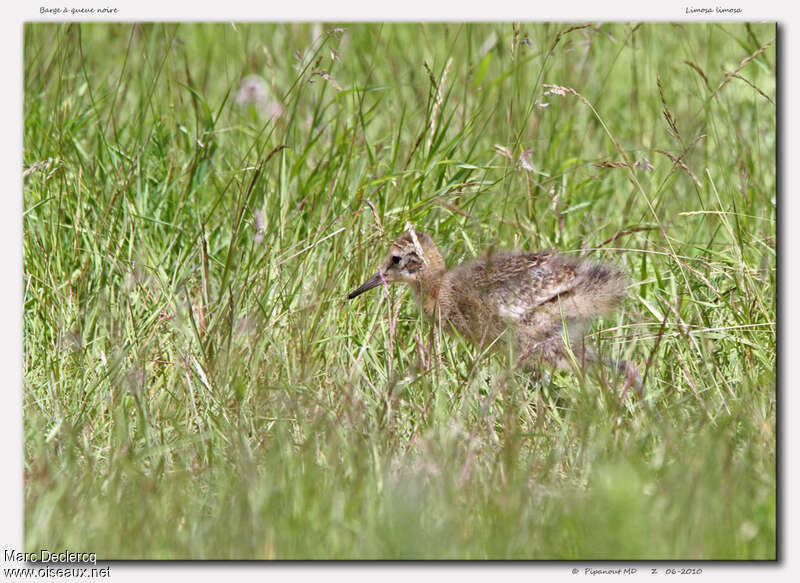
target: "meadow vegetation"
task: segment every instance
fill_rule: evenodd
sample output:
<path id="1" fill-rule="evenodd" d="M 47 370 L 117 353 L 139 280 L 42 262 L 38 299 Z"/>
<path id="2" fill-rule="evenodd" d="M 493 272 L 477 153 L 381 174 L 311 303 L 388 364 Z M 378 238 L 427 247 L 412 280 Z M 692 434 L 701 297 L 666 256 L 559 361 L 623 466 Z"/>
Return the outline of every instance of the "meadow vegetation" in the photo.
<path id="1" fill-rule="evenodd" d="M 87 551 L 109 559 L 772 559 L 776 558 L 776 28 L 768 24 L 531 23 L 267 24 L 252 23 L 34 24 L 24 29 L 24 405 L 25 549 Z M 493 248 L 555 248 L 623 266 L 632 276 L 631 294 L 620 313 L 597 322 L 586 340 L 603 354 L 636 362 L 646 382 L 644 400 L 608 370 L 559 372 L 537 378 L 423 322 L 404 288 L 378 289 L 349 303 L 345 296 L 376 269 L 390 242 L 410 223 L 433 236 L 451 266 Z"/>

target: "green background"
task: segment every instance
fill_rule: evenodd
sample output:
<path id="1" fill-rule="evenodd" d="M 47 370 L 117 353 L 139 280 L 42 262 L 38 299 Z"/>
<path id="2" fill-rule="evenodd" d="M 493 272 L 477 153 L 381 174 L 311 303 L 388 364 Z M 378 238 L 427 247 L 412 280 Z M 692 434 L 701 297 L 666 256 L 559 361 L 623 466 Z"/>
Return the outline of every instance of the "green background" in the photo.
<path id="1" fill-rule="evenodd" d="M 776 27 L 771 24 L 526 23 L 274 24 L 70 24 L 26 24 L 24 31 L 24 410 L 25 550 L 66 549 L 125 559 L 775 559 L 776 555 Z M 623 310 L 595 325 L 586 339 L 604 355 L 634 361 L 647 379 L 645 402 L 607 370 L 557 372 L 541 381 L 423 322 L 403 287 L 374 291 L 349 303 L 345 295 L 375 271 L 390 243 L 410 223 L 432 235 L 451 266 L 494 248 L 555 248 L 623 266 L 634 280 Z M 247 75 L 259 75 L 266 89 L 263 103 L 241 103 L 240 84 Z"/>

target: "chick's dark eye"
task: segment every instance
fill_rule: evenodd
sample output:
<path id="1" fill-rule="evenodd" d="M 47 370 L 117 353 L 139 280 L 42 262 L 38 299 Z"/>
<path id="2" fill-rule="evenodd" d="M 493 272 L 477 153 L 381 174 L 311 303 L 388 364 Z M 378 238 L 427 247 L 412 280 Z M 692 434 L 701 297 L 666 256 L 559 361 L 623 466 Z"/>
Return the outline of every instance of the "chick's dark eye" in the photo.
<path id="1" fill-rule="evenodd" d="M 400 257 L 398 256 L 393 256 L 391 262 L 392 260 L 392 264 L 396 265 L 399 264 L 400 260 Z"/>

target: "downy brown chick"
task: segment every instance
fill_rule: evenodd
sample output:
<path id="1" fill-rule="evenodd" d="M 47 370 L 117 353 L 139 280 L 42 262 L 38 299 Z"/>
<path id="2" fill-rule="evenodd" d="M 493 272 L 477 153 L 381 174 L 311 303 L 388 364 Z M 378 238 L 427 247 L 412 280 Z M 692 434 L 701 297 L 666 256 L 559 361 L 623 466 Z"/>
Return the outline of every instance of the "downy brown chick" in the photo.
<path id="1" fill-rule="evenodd" d="M 503 347 L 509 339 L 513 340 L 521 365 L 528 365 L 540 362 L 563 369 L 571 367 L 564 336 L 569 339 L 569 347 L 580 364 L 585 360 L 605 363 L 623 374 L 641 391 L 641 380 L 635 368 L 626 362 L 597 357 L 594 352 L 584 346 L 583 335 L 595 317 L 612 313 L 627 294 L 628 277 L 617 267 L 545 251 L 525 253 L 495 252 L 448 270 L 433 240 L 423 232 L 411 230 L 395 240 L 380 270 L 347 296 L 349 300 L 383 283 L 404 282 L 410 286 L 425 316 L 449 331 L 454 330 L 478 346 Z"/>

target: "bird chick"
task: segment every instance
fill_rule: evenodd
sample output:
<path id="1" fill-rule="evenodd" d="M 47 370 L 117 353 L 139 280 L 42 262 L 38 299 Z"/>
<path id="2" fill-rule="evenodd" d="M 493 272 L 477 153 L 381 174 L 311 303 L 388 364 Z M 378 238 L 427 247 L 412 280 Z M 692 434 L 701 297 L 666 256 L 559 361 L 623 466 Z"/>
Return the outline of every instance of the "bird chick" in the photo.
<path id="1" fill-rule="evenodd" d="M 409 285 L 422 311 L 428 319 L 441 324 L 450 332 L 455 331 L 478 346 L 504 347 L 511 340 L 523 366 L 541 362 L 554 367 L 568 369 L 571 363 L 565 339 L 569 339 L 569 347 L 579 362 L 590 361 L 601 362 L 628 376 L 628 381 L 641 391 L 641 380 L 636 369 L 624 361 L 601 358 L 584 346 L 583 337 L 593 318 L 612 313 L 626 296 L 629 280 L 625 273 L 617 267 L 563 255 L 550 251 L 513 253 L 509 252 L 492 252 L 481 258 L 464 263 L 448 271 L 434 241 L 426 234 L 412 229 L 395 240 L 379 271 L 347 296 L 349 300 L 378 285 L 402 282 Z"/>

